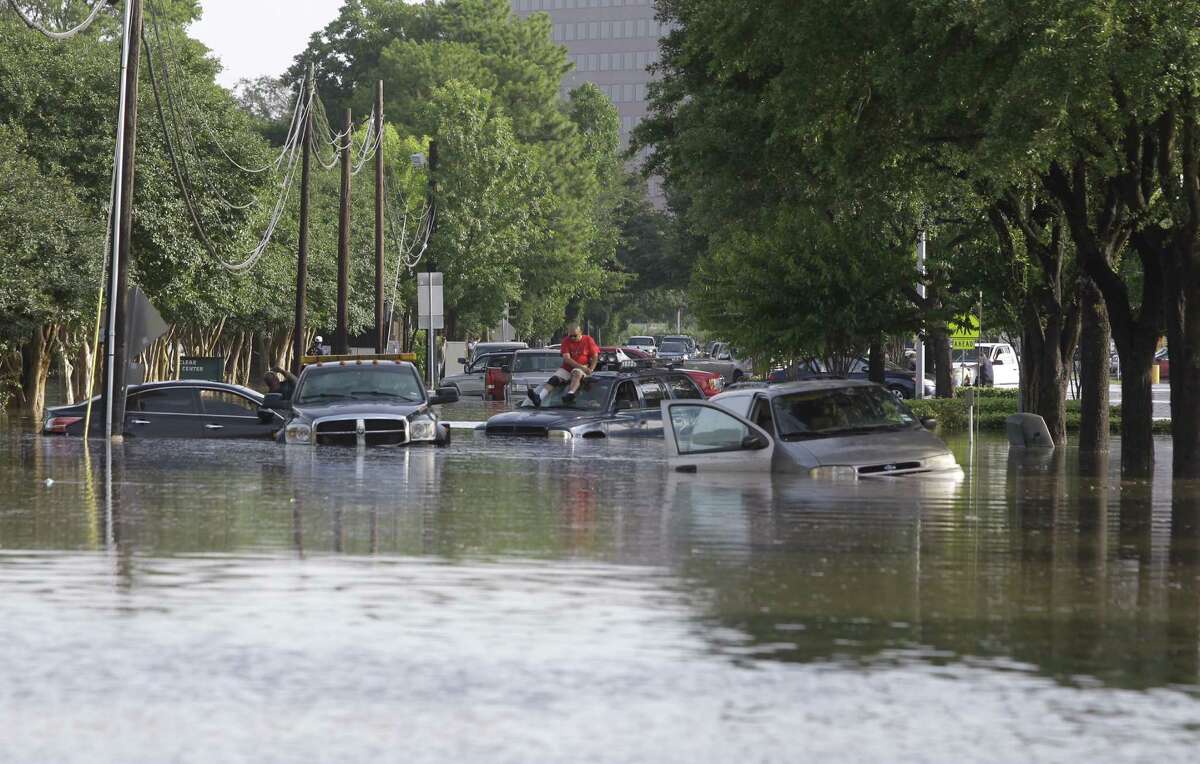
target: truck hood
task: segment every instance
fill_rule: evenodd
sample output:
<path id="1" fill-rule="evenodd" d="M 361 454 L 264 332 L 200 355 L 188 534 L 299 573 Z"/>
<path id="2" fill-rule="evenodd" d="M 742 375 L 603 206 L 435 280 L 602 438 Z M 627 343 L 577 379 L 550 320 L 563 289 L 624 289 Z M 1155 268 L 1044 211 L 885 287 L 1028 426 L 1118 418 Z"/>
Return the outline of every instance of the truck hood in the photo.
<path id="1" fill-rule="evenodd" d="M 486 431 L 501 432 L 519 427 L 518 433 L 533 434 L 533 430 L 567 429 L 600 418 L 599 412 L 565 409 L 551 409 L 539 410 L 531 409 L 505 412 L 489 419 L 485 427 Z"/>
<path id="2" fill-rule="evenodd" d="M 311 420 L 330 418 L 359 418 L 409 416 L 428 409 L 426 403 L 390 403 L 381 399 L 373 400 L 335 401 L 317 405 L 312 404 L 293 407 L 294 418 Z"/>

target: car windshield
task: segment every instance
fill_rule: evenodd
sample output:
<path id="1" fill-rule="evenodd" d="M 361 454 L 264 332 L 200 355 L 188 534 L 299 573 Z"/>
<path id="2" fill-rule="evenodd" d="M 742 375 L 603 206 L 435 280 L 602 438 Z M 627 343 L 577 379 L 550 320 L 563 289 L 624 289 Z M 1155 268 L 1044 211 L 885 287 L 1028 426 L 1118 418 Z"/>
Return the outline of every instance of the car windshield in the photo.
<path id="1" fill-rule="evenodd" d="M 637 336 L 629 338 L 626 344 L 635 346 L 642 345 L 647 346 L 654 345 L 654 338 L 647 336 Z"/>
<path id="2" fill-rule="evenodd" d="M 916 418 L 908 408 L 891 394 L 879 387 L 855 386 L 793 393 L 776 397 L 772 403 L 781 437 L 786 440 L 829 436 L 881 430 L 909 428 L 916 424 Z"/>
<path id="3" fill-rule="evenodd" d="M 296 403 L 303 405 L 341 400 L 374 399 L 391 399 L 413 403 L 425 401 L 424 391 L 420 381 L 412 369 L 407 367 L 375 366 L 343 367 L 315 368 L 305 374 L 295 397 Z"/>
<path id="4" fill-rule="evenodd" d="M 532 353 L 528 354 L 516 354 L 512 369 L 513 373 L 532 372 L 544 371 L 550 373 L 562 366 L 563 359 L 561 354 L 553 353 Z"/>
<path id="5" fill-rule="evenodd" d="M 607 403 L 612 383 L 612 379 L 599 379 L 592 378 L 585 379 L 573 402 L 565 403 L 562 398 L 567 389 L 566 385 L 552 388 L 550 393 L 542 397 L 541 408 L 592 410 L 602 410 Z M 518 404 L 522 408 L 535 408 L 533 402 L 527 399 Z"/>
<path id="6" fill-rule="evenodd" d="M 683 343 L 670 341 L 664 341 L 660 349 L 662 352 L 671 353 L 682 353 L 686 352 L 686 348 Z"/>

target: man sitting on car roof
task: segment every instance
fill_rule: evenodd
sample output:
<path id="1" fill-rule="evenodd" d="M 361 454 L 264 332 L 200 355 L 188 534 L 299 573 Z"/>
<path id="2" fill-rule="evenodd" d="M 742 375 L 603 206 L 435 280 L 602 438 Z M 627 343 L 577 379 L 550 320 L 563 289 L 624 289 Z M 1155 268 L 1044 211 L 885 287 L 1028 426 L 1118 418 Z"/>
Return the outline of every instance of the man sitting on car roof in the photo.
<path id="1" fill-rule="evenodd" d="M 563 364 L 546 383 L 537 389 L 529 388 L 528 395 L 536 406 L 540 406 L 542 397 L 549 394 L 549 387 L 569 383 L 568 391 L 563 395 L 564 403 L 571 404 L 584 378 L 590 376 L 595 369 L 600 357 L 599 347 L 589 335 L 584 335 L 579 324 L 573 324 L 568 327 L 568 334 L 563 339 L 560 348 L 563 359 Z"/>

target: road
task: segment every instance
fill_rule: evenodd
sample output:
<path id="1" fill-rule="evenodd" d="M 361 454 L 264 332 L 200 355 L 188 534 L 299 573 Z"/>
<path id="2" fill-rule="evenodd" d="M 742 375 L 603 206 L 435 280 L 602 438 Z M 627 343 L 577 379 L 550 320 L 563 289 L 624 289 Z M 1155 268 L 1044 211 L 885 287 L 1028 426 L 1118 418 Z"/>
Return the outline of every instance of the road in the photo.
<path id="1" fill-rule="evenodd" d="M 1158 419 L 1170 420 L 1170 387 L 1168 383 L 1154 384 L 1152 389 L 1153 409 L 1153 418 Z M 1121 387 L 1119 383 L 1109 384 L 1110 405 L 1119 405 L 1121 401 Z M 1069 391 L 1068 396 L 1074 397 L 1073 391 Z"/>

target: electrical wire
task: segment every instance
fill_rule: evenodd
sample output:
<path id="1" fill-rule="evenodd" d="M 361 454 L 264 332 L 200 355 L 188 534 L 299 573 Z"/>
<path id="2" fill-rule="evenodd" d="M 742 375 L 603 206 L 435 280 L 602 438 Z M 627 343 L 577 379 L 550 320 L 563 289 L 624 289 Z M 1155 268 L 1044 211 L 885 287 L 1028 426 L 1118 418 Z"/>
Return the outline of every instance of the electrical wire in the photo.
<path id="1" fill-rule="evenodd" d="M 91 26 L 98 16 L 108 5 L 108 0 L 97 0 L 86 19 L 76 26 L 70 29 L 61 31 L 53 30 L 30 18 L 18 4 L 16 0 L 8 0 L 8 4 L 20 17 L 29 28 L 38 32 L 50 39 L 60 41 L 71 39 Z"/>

